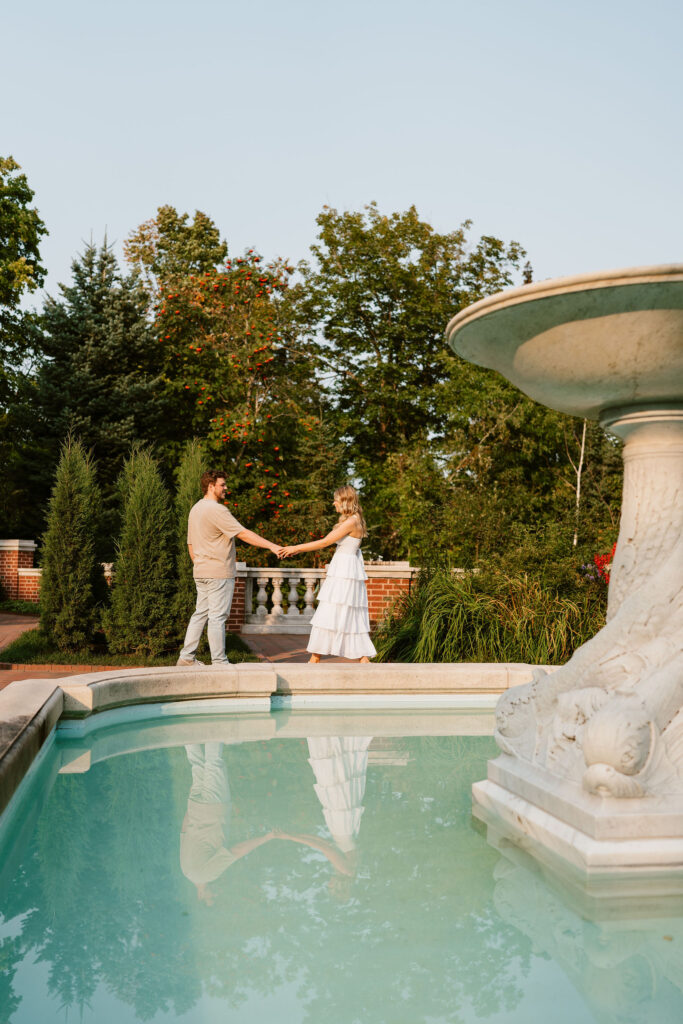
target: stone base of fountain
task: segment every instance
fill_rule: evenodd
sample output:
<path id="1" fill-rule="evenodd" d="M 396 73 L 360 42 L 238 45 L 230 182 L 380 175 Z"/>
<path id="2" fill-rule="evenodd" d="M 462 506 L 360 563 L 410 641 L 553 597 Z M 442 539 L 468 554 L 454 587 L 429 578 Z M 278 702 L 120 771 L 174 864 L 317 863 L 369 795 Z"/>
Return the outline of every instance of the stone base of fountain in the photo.
<path id="1" fill-rule="evenodd" d="M 557 866 L 562 862 L 584 875 L 586 882 L 619 875 L 642 875 L 649 878 L 662 875 L 667 893 L 677 887 L 683 893 L 683 799 L 647 798 L 625 801 L 615 798 L 599 798 L 586 793 L 576 784 L 558 778 L 544 779 L 541 773 L 502 756 L 489 764 L 489 778 L 473 786 L 473 814 L 495 832 L 503 834 L 521 848 L 533 851 L 535 856 Z"/>

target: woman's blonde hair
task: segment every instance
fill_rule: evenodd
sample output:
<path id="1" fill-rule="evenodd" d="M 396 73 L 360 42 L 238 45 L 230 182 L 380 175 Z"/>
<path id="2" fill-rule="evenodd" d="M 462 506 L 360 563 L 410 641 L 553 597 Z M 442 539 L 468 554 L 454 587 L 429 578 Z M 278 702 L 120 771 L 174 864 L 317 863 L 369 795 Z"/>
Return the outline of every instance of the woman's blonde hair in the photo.
<path id="1" fill-rule="evenodd" d="M 343 522 L 355 514 L 359 519 L 363 538 L 368 535 L 367 528 L 358 495 L 354 487 L 350 485 L 343 485 L 335 490 L 334 495 L 334 500 L 339 502 L 340 508 L 339 523 Z"/>

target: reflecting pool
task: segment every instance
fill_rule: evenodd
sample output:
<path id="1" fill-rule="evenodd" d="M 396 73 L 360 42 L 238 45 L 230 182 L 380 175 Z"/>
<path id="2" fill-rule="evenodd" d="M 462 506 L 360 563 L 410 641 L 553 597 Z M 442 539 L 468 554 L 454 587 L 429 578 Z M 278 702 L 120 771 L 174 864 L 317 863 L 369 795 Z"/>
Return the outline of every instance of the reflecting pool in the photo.
<path id="1" fill-rule="evenodd" d="M 485 829 L 471 818 L 470 784 L 486 775 L 486 760 L 496 753 L 486 717 L 464 712 L 283 712 L 175 717 L 61 732 L 0 825 L 0 1022 L 10 1024 L 166 1022 L 319 1022 L 349 1024 L 468 1022 L 665 1022 L 683 1019 L 683 933 L 675 907 L 639 908 L 635 922 L 597 922 L 514 851 L 487 842 Z"/>

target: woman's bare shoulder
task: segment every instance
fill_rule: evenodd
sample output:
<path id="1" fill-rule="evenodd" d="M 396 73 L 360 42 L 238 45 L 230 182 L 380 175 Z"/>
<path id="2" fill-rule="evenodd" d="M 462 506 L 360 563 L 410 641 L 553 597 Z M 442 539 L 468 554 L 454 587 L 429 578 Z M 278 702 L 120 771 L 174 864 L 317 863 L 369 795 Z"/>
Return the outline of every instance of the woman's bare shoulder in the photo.
<path id="1" fill-rule="evenodd" d="M 356 539 L 362 539 L 364 535 L 362 524 L 360 517 L 356 512 L 349 518 L 351 518 L 353 525 L 350 531 L 350 535 Z"/>

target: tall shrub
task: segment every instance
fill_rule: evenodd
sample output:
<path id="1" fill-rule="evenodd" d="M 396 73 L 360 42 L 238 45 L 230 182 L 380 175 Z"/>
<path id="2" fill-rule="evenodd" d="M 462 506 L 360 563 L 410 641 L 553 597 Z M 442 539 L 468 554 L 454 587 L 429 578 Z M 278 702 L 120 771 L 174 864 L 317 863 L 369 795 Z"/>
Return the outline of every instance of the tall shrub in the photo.
<path id="1" fill-rule="evenodd" d="M 40 599 L 41 627 L 62 651 L 76 650 L 92 642 L 94 632 L 98 625 L 99 607 L 104 598 L 105 588 L 102 566 L 97 560 L 96 542 L 99 526 L 100 502 L 94 464 L 80 441 L 69 436 L 63 444 L 48 509 L 47 528 L 43 538 L 42 571 Z"/>
<path id="2" fill-rule="evenodd" d="M 193 576 L 193 567 L 187 547 L 187 526 L 190 509 L 202 497 L 201 486 L 201 476 L 205 467 L 202 443 L 197 439 L 187 442 L 178 470 L 175 504 L 177 589 L 174 607 L 177 630 L 184 630 L 188 619 L 194 610 L 196 593 Z"/>
<path id="3" fill-rule="evenodd" d="M 119 492 L 123 494 L 122 525 L 115 558 L 111 608 L 105 617 L 105 628 L 110 650 L 117 653 L 134 653 L 142 656 L 158 654 L 174 645 L 174 629 L 172 603 L 174 590 L 173 527 L 170 503 L 155 460 L 148 449 L 135 449 L 121 471 L 125 481 Z"/>

